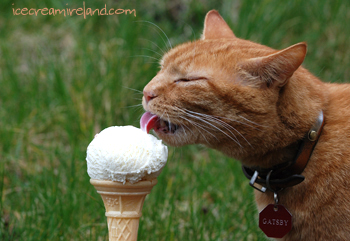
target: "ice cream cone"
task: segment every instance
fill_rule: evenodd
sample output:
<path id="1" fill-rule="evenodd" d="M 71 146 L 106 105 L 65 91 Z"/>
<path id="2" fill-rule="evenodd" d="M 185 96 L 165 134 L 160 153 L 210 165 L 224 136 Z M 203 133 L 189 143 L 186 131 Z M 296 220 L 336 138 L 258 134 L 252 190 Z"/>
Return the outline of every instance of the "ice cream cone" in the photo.
<path id="1" fill-rule="evenodd" d="M 127 183 L 124 184 L 119 182 L 91 179 L 90 182 L 101 196 L 105 205 L 109 234 L 109 241 L 136 241 L 138 232 L 139 222 L 139 218 L 141 217 L 143 204 L 146 196 L 157 183 L 157 179 L 142 181 L 133 184 Z"/>

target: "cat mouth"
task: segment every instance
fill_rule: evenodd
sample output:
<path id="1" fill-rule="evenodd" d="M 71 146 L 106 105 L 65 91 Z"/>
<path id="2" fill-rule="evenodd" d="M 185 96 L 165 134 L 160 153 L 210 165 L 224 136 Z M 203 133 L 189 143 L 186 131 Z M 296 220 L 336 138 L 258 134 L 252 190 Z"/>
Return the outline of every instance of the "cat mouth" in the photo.
<path id="1" fill-rule="evenodd" d="M 158 116 L 149 112 L 145 112 L 142 116 L 140 120 L 140 125 L 142 130 L 148 133 L 149 133 L 149 131 L 153 129 L 156 133 L 173 134 L 179 129 L 179 126 L 163 119 L 162 119 Z"/>

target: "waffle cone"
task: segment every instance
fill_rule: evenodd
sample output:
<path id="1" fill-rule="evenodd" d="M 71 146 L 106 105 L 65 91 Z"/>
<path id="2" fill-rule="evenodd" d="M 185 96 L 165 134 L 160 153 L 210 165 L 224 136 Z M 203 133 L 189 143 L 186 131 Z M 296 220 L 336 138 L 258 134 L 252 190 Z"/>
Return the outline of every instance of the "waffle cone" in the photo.
<path id="1" fill-rule="evenodd" d="M 109 241 L 136 241 L 138 232 L 139 222 L 139 218 L 141 217 L 143 204 L 146 196 L 157 183 L 157 179 L 142 181 L 133 184 L 127 183 L 123 184 L 118 182 L 91 179 L 90 182 L 101 196 L 105 205 L 109 234 Z"/>

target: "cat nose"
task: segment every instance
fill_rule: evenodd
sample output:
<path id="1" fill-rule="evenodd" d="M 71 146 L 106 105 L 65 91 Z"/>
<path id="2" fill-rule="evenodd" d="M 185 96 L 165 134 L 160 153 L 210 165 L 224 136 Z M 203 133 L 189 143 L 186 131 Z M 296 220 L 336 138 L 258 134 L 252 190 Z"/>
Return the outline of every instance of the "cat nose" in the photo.
<path id="1" fill-rule="evenodd" d="M 146 103 L 147 103 L 151 100 L 157 97 L 157 95 L 152 91 L 148 91 L 144 90 L 143 92 Z"/>

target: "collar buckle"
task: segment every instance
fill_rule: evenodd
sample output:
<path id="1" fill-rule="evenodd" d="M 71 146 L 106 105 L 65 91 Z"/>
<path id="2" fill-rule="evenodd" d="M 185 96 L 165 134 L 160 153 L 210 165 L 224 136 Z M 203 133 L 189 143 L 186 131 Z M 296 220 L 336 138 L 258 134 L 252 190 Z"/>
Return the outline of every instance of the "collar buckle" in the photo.
<path id="1" fill-rule="evenodd" d="M 266 187 L 258 185 L 260 186 L 257 186 L 256 183 L 258 182 L 256 182 L 259 176 L 259 174 L 257 170 L 256 169 L 253 175 L 250 180 L 249 185 L 255 189 L 263 193 L 265 193 L 267 189 Z"/>

